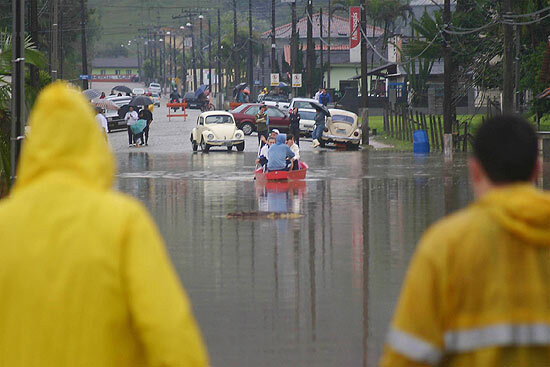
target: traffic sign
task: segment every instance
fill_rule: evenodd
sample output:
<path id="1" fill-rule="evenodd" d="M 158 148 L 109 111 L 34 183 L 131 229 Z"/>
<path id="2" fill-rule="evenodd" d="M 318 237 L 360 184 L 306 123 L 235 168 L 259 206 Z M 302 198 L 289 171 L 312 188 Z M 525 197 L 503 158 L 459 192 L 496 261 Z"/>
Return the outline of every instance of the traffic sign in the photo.
<path id="1" fill-rule="evenodd" d="M 278 87 L 280 82 L 279 75 L 278 73 L 272 73 L 271 76 L 271 86 L 274 87 Z"/>
<path id="2" fill-rule="evenodd" d="M 292 74 L 292 87 L 302 87 L 302 74 L 300 73 L 296 73 L 298 74 Z"/>
<path id="3" fill-rule="evenodd" d="M 91 75 L 85 75 L 81 74 L 80 76 L 79 74 L 79 79 L 82 80 L 88 80 L 92 79 Z"/>

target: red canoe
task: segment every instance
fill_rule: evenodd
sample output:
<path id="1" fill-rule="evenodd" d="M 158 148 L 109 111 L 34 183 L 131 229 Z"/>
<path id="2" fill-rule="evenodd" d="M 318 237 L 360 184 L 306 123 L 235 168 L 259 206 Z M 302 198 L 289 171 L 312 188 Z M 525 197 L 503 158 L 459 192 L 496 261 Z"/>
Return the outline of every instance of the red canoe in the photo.
<path id="1" fill-rule="evenodd" d="M 279 181 L 284 180 L 296 180 L 305 179 L 308 167 L 308 165 L 300 161 L 299 164 L 299 170 L 287 171 L 279 171 L 263 172 L 262 168 L 257 169 L 255 172 L 255 176 L 257 180 Z"/>

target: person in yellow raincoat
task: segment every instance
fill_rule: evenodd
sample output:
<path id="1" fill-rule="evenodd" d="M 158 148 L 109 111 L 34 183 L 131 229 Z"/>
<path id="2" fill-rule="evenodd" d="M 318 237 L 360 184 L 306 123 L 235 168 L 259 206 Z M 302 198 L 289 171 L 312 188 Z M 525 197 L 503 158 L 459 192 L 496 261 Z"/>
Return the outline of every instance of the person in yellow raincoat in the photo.
<path id="1" fill-rule="evenodd" d="M 531 185 L 538 173 L 537 152 L 537 138 L 531 126 L 522 118 L 513 116 L 502 116 L 491 119 L 480 127 L 474 142 L 474 157 L 469 160 L 470 177 L 476 199 L 471 205 L 432 226 L 422 237 L 411 262 L 389 333 L 381 364 L 386 367 L 413 366 L 477 366 L 492 367 L 550 366 L 550 196 Z"/>
<path id="2" fill-rule="evenodd" d="M 16 183 L 9 197 L 0 203 L 0 366 L 20 367 L 105 366 L 208 366 L 208 357 L 188 299 L 169 260 L 157 228 L 143 207 L 136 201 L 111 189 L 114 177 L 114 158 L 94 118 L 91 106 L 80 93 L 62 82 L 55 82 L 41 93 L 30 116 L 30 131 L 23 145 Z"/>

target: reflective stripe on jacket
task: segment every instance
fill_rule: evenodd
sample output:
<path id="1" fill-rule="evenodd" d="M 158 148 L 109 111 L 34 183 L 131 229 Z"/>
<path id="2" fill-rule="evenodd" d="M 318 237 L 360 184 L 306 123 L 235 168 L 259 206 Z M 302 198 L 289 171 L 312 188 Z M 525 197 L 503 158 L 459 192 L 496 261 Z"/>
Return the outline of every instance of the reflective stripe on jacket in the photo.
<path id="1" fill-rule="evenodd" d="M 451 366 L 550 366 L 550 196 L 528 185 L 510 185 L 493 190 L 469 207 L 441 221 L 428 230 L 421 240 L 411 262 L 390 330 L 381 366 L 441 365 Z"/>

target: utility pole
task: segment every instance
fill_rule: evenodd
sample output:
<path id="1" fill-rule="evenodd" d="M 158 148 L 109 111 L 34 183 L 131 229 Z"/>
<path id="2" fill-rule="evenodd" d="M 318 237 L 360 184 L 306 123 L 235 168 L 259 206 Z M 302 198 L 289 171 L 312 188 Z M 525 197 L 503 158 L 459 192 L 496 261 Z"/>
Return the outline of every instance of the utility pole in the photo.
<path id="1" fill-rule="evenodd" d="M 217 37 L 218 46 L 217 59 L 217 68 L 216 79 L 217 83 L 218 101 L 218 109 L 222 109 L 222 102 L 221 73 L 221 23 L 220 10 L 218 7 L 217 12 L 217 24 L 218 28 Z"/>
<path id="2" fill-rule="evenodd" d="M 261 80 L 262 86 L 266 87 L 264 86 L 266 85 L 265 80 L 265 45 L 262 41 L 261 48 L 261 73 L 262 75 Z"/>
<path id="3" fill-rule="evenodd" d="M 16 180 L 16 169 L 20 153 L 25 121 L 25 30 L 25 0 L 12 0 L 12 95 L 12 107 L 10 145 L 11 170 L 10 174 L 12 183 Z"/>
<path id="4" fill-rule="evenodd" d="M 320 16 L 319 27 L 320 47 L 320 60 L 321 80 L 321 86 L 325 87 L 324 86 L 324 59 L 323 50 L 324 46 L 323 33 L 323 11 L 321 7 L 320 10 Z"/>
<path id="5" fill-rule="evenodd" d="M 271 32 L 271 73 L 275 73 L 276 70 L 275 67 L 277 65 L 276 54 L 276 36 L 275 31 L 276 33 L 275 26 L 275 0 L 271 0 L 271 27 L 272 25 Z M 278 67 L 277 70 L 278 72 Z"/>
<path id="6" fill-rule="evenodd" d="M 157 77 L 158 71 L 157 55 L 158 41 L 156 31 L 153 31 L 152 35 L 153 37 L 153 47 L 152 51 L 153 57 L 153 79 L 154 81 L 158 81 Z"/>
<path id="7" fill-rule="evenodd" d="M 203 16 L 202 14 L 198 16 L 199 20 L 199 57 L 200 77 L 200 84 L 202 85 L 204 84 L 203 71 L 204 62 L 203 51 Z"/>
<path id="8" fill-rule="evenodd" d="M 162 37 L 161 42 L 162 42 L 161 63 L 161 75 L 162 81 L 161 85 L 162 87 L 162 91 L 165 92 L 166 82 L 166 51 L 165 38 L 165 34 L 166 33 L 162 32 Z"/>
<path id="9" fill-rule="evenodd" d="M 520 30 L 518 26 L 515 26 L 515 105 L 515 109 L 516 113 L 521 114 L 521 101 L 520 80 L 520 62 L 521 56 L 520 51 L 521 53 L 520 36 Z"/>
<path id="10" fill-rule="evenodd" d="M 58 30 L 62 30 L 58 32 L 58 48 L 57 52 L 58 60 L 58 72 L 57 74 L 59 79 L 64 79 L 64 36 L 63 38 L 64 14 L 63 8 L 64 6 L 65 0 L 59 0 L 59 7 L 62 11 L 59 11 L 58 20 Z"/>
<path id="11" fill-rule="evenodd" d="M 87 15 L 85 2 L 84 0 L 80 0 L 81 10 L 81 36 L 82 58 L 82 74 L 86 76 L 88 75 L 87 55 L 86 34 L 86 23 Z M 84 90 L 88 89 L 88 80 L 83 78 L 82 82 L 82 86 Z"/>
<path id="12" fill-rule="evenodd" d="M 171 76 L 172 70 L 172 36 L 171 31 L 167 31 L 166 34 L 167 36 L 168 34 L 168 39 L 169 43 L 167 51 L 168 55 L 168 71 L 167 76 L 170 80 Z"/>
<path id="13" fill-rule="evenodd" d="M 329 0 L 328 3 L 328 32 L 327 53 L 327 87 L 331 89 L 331 23 L 332 13 L 331 0 Z"/>
<path id="14" fill-rule="evenodd" d="M 172 32 L 173 44 L 172 52 L 173 62 L 173 69 L 174 67 L 173 74 L 172 74 L 175 79 L 177 76 L 177 49 L 176 45 L 177 39 L 177 35 L 176 30 L 173 30 Z"/>
<path id="15" fill-rule="evenodd" d="M 513 94 L 514 90 L 514 81 L 513 77 L 514 69 L 514 55 L 513 44 L 514 40 L 513 33 L 513 26 L 509 24 L 504 24 L 504 52 L 503 63 L 504 67 L 503 72 L 503 84 L 502 107 L 502 112 L 506 114 L 512 113 L 514 110 L 513 104 L 514 100 Z M 503 10 L 504 14 L 510 14 L 512 11 L 512 0 L 503 0 Z"/>
<path id="16" fill-rule="evenodd" d="M 296 31 L 296 21 L 297 23 L 296 14 L 296 0 L 291 2 L 291 15 L 292 19 L 291 26 L 291 54 L 292 72 L 293 74 L 298 73 L 298 62 L 297 49 L 298 43 Z M 297 97 L 297 88 L 293 88 L 294 94 L 293 92 L 293 97 Z"/>
<path id="17" fill-rule="evenodd" d="M 185 27 L 181 25 L 180 29 L 182 30 L 182 66 L 183 70 L 182 77 L 182 82 L 183 86 L 182 95 L 187 91 L 187 69 L 186 65 L 185 46 Z"/>
<path id="18" fill-rule="evenodd" d="M 58 32 L 59 32 L 58 25 L 59 4 L 59 0 L 53 0 L 52 7 L 52 20 L 51 29 L 52 27 L 51 39 L 52 43 L 51 48 L 51 76 L 53 81 L 57 80 L 58 76 L 57 74 L 58 72 L 57 67 L 58 69 L 58 41 L 59 37 Z M 12 0 L 14 4 L 19 2 L 19 0 Z"/>
<path id="19" fill-rule="evenodd" d="M 444 154 L 446 158 L 451 158 L 453 146 L 452 137 L 452 76 L 453 72 L 452 57 L 450 46 L 450 36 L 445 30 L 447 30 L 450 24 L 451 17 L 450 0 L 445 0 L 444 5 L 443 18 L 444 28 L 444 46 L 443 50 L 444 62 L 444 96 L 443 100 L 444 134 Z"/>
<path id="20" fill-rule="evenodd" d="M 208 59 L 209 64 L 208 65 L 209 85 L 209 90 L 211 94 L 212 92 L 212 47 L 211 26 L 211 20 L 212 19 L 208 18 Z"/>
<path id="21" fill-rule="evenodd" d="M 29 16 L 30 20 L 29 24 L 30 26 L 30 33 L 32 41 L 37 48 L 39 47 L 38 40 L 38 3 L 37 5 L 38 0 L 30 0 L 29 11 Z M 40 81 L 39 78 L 39 69 L 33 65 L 29 65 L 30 75 L 31 76 L 30 81 L 32 87 L 38 89 Z"/>
<path id="22" fill-rule="evenodd" d="M 233 48 L 232 53 L 233 51 L 234 67 L 234 80 L 235 84 L 240 84 L 240 59 L 239 54 L 237 50 L 237 40 L 238 36 L 237 21 L 237 9 L 236 0 L 233 0 L 233 27 L 234 33 L 233 44 Z"/>
<path id="23" fill-rule="evenodd" d="M 250 95 L 250 101 L 252 101 L 255 95 L 254 90 L 253 66 L 253 58 L 252 35 L 252 0 L 248 0 L 249 24 L 249 28 L 248 51 L 248 69 L 247 73 Z"/>
<path id="24" fill-rule="evenodd" d="M 361 111 L 362 123 L 362 145 L 369 145 L 369 126 L 368 105 L 367 64 L 368 60 L 366 36 L 367 36 L 366 4 L 366 0 L 361 0 L 361 14 L 360 25 L 361 29 L 360 33 L 361 45 Z"/>
<path id="25" fill-rule="evenodd" d="M 313 80 L 314 56 L 314 48 L 312 36 L 313 27 L 312 20 L 312 0 L 308 0 L 306 11 L 307 11 L 307 42 L 306 65 L 306 92 L 309 97 L 313 94 Z"/>

